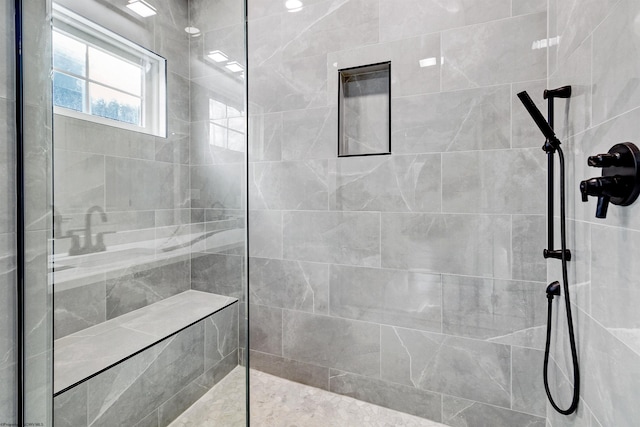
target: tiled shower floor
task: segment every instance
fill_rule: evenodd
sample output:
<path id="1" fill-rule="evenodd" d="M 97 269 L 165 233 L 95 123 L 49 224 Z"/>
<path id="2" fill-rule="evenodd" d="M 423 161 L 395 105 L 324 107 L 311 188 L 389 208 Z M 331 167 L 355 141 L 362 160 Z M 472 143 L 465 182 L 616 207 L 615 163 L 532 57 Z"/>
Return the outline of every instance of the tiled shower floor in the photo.
<path id="1" fill-rule="evenodd" d="M 251 415 L 252 425 L 263 427 L 443 427 L 444 425 L 315 388 L 299 384 L 251 369 Z M 244 427 L 244 368 L 238 367 L 173 422 L 170 427 Z"/>

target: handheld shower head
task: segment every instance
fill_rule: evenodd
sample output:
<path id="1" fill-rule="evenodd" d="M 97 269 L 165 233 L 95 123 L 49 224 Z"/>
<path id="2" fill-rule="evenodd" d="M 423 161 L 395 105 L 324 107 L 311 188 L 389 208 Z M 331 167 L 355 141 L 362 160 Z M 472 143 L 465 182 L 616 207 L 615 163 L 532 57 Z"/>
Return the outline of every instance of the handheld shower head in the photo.
<path id="1" fill-rule="evenodd" d="M 517 94 L 518 97 L 521 101 L 542 133 L 552 145 L 557 146 L 561 144 L 555 133 L 526 91 L 524 91 Z"/>

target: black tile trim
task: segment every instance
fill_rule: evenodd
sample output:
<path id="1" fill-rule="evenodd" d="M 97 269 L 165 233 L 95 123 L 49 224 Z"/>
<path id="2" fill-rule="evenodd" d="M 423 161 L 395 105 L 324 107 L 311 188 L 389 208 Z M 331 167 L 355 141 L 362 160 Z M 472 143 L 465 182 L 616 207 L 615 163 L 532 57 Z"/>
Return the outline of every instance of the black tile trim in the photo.
<path id="1" fill-rule="evenodd" d="M 386 61 L 377 63 L 376 63 L 344 68 L 338 70 L 338 101 L 337 105 L 338 115 L 337 119 L 338 123 L 337 148 L 337 158 L 360 157 L 373 156 L 388 155 L 392 155 L 392 112 L 392 78 L 391 61 Z M 345 72 L 351 72 L 356 70 L 385 65 L 388 66 L 388 86 L 389 90 L 388 97 L 389 101 L 388 118 L 389 125 L 388 134 L 389 142 L 388 144 L 388 152 L 381 152 L 357 154 L 341 154 L 341 127 L 342 129 L 341 109 L 342 74 Z"/>
<path id="2" fill-rule="evenodd" d="M 17 426 L 23 426 L 25 421 L 25 334 L 25 292 L 24 288 L 26 256 L 25 251 L 25 238 L 24 167 L 24 92 L 22 43 L 23 37 L 23 0 L 15 0 L 14 5 L 15 30 L 14 41 L 15 55 L 16 137 L 16 212 L 17 216 L 16 225 L 16 278 L 17 300 L 17 385 Z"/>

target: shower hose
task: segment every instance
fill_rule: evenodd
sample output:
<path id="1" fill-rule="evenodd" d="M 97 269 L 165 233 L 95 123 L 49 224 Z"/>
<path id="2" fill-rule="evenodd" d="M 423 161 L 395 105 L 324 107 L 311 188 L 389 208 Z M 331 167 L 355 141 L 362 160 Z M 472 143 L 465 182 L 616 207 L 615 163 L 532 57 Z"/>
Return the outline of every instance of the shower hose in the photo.
<path id="1" fill-rule="evenodd" d="M 546 338 L 543 373 L 545 390 L 551 405 L 558 412 L 564 415 L 568 415 L 574 413 L 578 406 L 579 399 L 580 381 L 579 368 L 569 292 L 568 278 L 566 238 L 565 175 L 565 161 L 563 151 L 558 145 L 556 148 L 559 157 L 560 173 L 560 213 L 562 277 L 570 345 L 573 370 L 573 395 L 571 405 L 566 409 L 562 409 L 557 405 L 552 396 L 549 388 L 548 379 L 548 371 L 553 303 L 554 295 L 560 295 L 560 286 L 557 282 L 553 282 L 547 289 L 548 304 Z"/>

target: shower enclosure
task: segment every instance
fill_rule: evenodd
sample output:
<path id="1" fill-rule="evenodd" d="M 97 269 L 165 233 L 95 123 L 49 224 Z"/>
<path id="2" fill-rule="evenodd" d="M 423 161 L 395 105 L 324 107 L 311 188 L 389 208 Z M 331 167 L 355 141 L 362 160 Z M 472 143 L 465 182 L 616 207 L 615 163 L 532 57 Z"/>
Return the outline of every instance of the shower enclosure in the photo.
<path id="1" fill-rule="evenodd" d="M 640 417 L 635 268 L 625 255 L 639 251 L 637 204 L 622 212 L 611 206 L 606 222 L 593 219 L 593 204 L 581 203 L 577 183 L 590 176 L 585 158 L 618 142 L 637 141 L 637 35 L 634 17 L 640 13 L 638 0 L 607 1 L 586 7 L 583 1 L 279 0 L 18 0 L 2 9 L 0 113 L 7 142 L 0 153 L 3 177 L 0 217 L 0 422 L 51 426 L 190 425 L 184 411 L 204 410 L 203 425 L 262 425 L 290 413 L 290 405 L 269 410 L 294 392 L 307 410 L 299 425 L 342 425 L 345 419 L 318 400 L 324 391 L 341 397 L 346 413 L 370 403 L 418 424 L 430 420 L 453 426 L 630 426 Z M 571 100 L 556 100 L 556 131 L 566 151 L 569 272 L 582 383 L 578 412 L 566 418 L 554 412 L 546 402 L 542 376 L 548 283 L 559 278 L 558 264 L 544 261 L 546 162 L 539 133 L 515 96 L 525 89 L 542 110 L 542 90 L 571 84 Z M 571 363 L 562 295 L 555 300 L 549 381 L 559 405 L 566 408 L 571 398 Z"/>
<path id="2" fill-rule="evenodd" d="M 13 197 L 20 202 L 14 216 L 7 208 L 7 231 L 15 224 L 19 233 L 3 235 L 5 247 L 16 242 L 16 271 L 10 252 L 3 260 L 7 278 L 19 281 L 18 291 L 2 301 L 18 303 L 15 342 L 16 355 L 1 366 L 12 394 L 15 386 L 19 399 L 2 396 L 2 421 L 36 425 L 132 425 L 143 422 L 167 425 L 231 371 L 240 383 L 235 405 L 237 423 L 245 424 L 244 360 L 246 264 L 245 94 L 244 5 L 240 0 L 225 8 L 208 1 L 119 2 L 111 1 L 23 1 L 5 10 L 7 42 L 16 38 L 16 73 L 8 72 L 6 81 L 16 78 L 15 94 L 7 89 L 6 122 L 15 121 L 16 151 L 8 144 L 7 177 L 16 176 L 18 192 L 7 192 L 7 207 L 14 206 Z M 213 51 L 226 55 L 222 63 Z M 9 21 L 16 14 L 15 28 Z"/>

